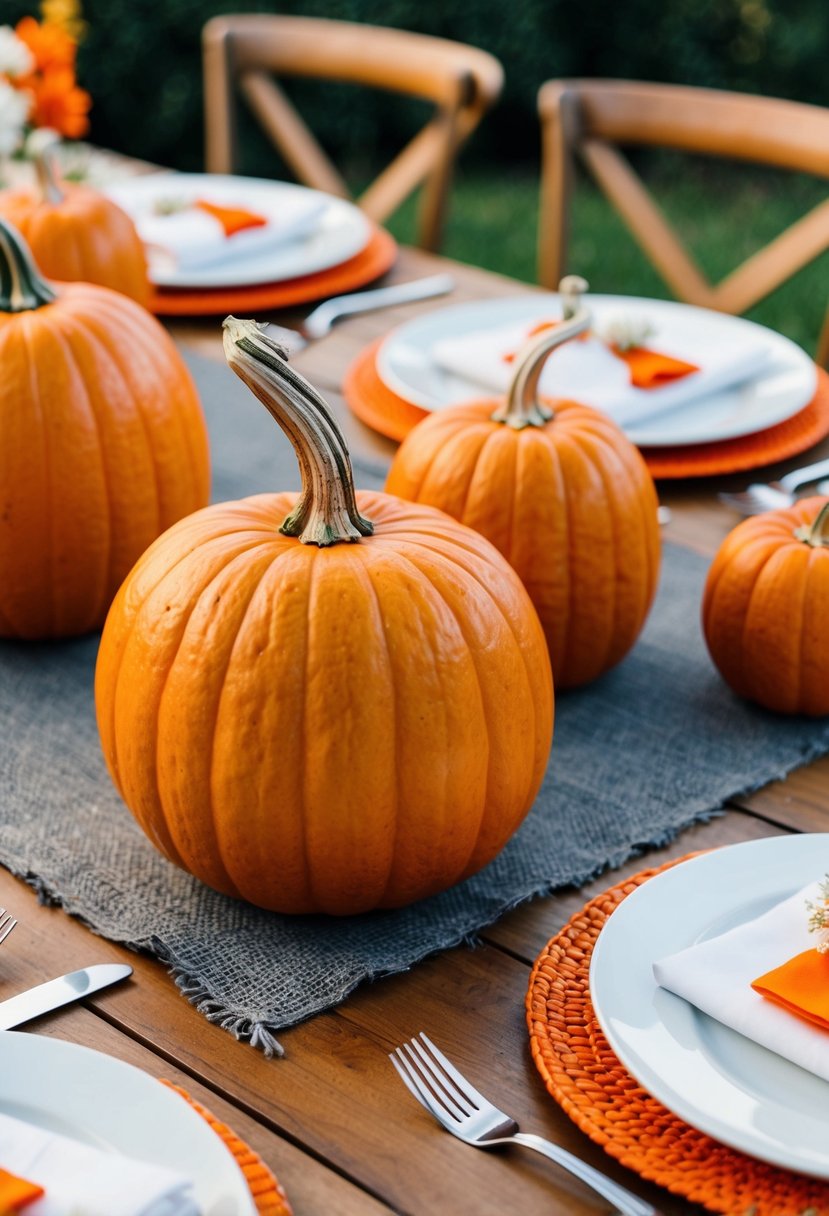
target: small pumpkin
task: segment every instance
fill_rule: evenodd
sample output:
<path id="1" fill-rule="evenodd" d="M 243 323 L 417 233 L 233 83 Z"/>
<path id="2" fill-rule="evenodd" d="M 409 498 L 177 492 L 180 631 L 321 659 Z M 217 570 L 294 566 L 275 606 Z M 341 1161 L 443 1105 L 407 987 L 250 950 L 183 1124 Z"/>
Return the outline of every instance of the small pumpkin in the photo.
<path id="1" fill-rule="evenodd" d="M 34 161 L 37 173 L 37 186 L 31 189 L 9 189 L 0 191 L 0 215 L 16 227 L 29 245 L 39 269 L 49 278 L 64 281 L 85 281 L 118 290 L 146 307 L 150 298 L 150 286 L 143 244 L 131 218 L 106 196 L 88 187 L 58 181 L 50 147 L 46 144 L 36 152 Z"/>
<path id="2" fill-rule="evenodd" d="M 710 566 L 703 597 L 702 625 L 709 652 L 722 677 L 737 694 L 777 712 L 820 716 L 829 713 L 829 497 L 810 497 L 787 509 L 765 513 L 742 521 L 726 538 Z"/>
<path id="3" fill-rule="evenodd" d="M 123 578 L 149 543 L 174 521 L 207 503 L 209 494 L 209 463 L 206 430 L 196 390 L 187 369 L 168 335 L 151 315 L 128 297 L 98 286 L 79 283 L 50 285 L 37 273 L 24 242 L 11 225 L 0 219 L 0 602 L 0 637 L 53 638 L 83 633 L 99 627 Z"/>
<path id="4" fill-rule="evenodd" d="M 571 277 L 561 283 L 565 304 L 565 322 L 531 342 L 519 355 L 506 403 L 487 400 L 439 411 L 420 423 L 409 433 L 395 456 L 386 484 L 387 491 L 412 501 L 438 507 L 491 540 L 519 574 L 538 612 L 548 642 L 556 689 L 585 684 L 619 662 L 633 645 L 647 617 L 657 585 L 660 545 L 655 487 L 641 455 L 608 416 L 573 401 L 538 401 L 537 388 L 543 363 L 553 348 L 588 329 L 590 318 L 578 299 L 585 281 Z"/>
<path id="5" fill-rule="evenodd" d="M 552 733 L 552 681 L 544 638 L 531 603 L 514 572 L 485 539 L 434 509 L 407 503 L 383 493 L 355 492 L 345 443 L 326 401 L 284 361 L 285 353 L 252 322 L 226 319 L 224 343 L 228 363 L 270 411 L 295 446 L 302 474 L 303 492 L 265 494 L 209 507 L 176 524 L 151 547 L 128 577 L 113 604 L 103 633 L 96 672 L 96 704 L 103 751 L 116 786 L 146 833 L 167 858 L 218 890 L 283 913 L 347 914 L 396 907 L 439 892 L 483 867 L 498 852 L 529 811 L 545 771 Z"/>

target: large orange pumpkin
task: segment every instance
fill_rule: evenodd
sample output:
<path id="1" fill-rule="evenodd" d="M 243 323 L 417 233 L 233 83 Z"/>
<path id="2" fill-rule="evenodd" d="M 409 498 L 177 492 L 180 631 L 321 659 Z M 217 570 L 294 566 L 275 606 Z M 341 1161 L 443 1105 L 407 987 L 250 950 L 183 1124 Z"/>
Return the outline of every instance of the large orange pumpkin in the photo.
<path id="1" fill-rule="evenodd" d="M 439 512 L 380 493 L 355 493 L 345 443 L 325 401 L 283 361 L 284 354 L 252 321 L 225 321 L 225 349 L 230 365 L 264 403 L 294 443 L 302 470 L 303 492 L 266 494 L 209 507 L 169 529 L 137 564 L 114 601 L 102 638 L 96 676 L 97 722 L 108 767 L 123 798 L 151 839 L 168 858 L 222 892 L 280 912 L 345 914 L 401 905 L 434 894 L 480 869 L 498 852 L 526 815 L 544 775 L 552 734 L 552 683 L 545 641 L 531 603 L 515 574 L 488 541 Z"/>
<path id="2" fill-rule="evenodd" d="M 44 147 L 35 157 L 39 185 L 32 189 L 0 190 L 0 214 L 18 229 L 28 244 L 39 268 L 47 277 L 64 281 L 81 281 L 98 284 L 119 291 L 146 306 L 150 297 L 150 287 L 143 244 L 130 217 L 103 194 L 83 186 L 58 182 L 49 149 Z"/>
<path id="3" fill-rule="evenodd" d="M 587 329 L 590 316 L 575 302 L 567 308 L 564 323 L 533 341 L 519 357 L 507 402 L 483 401 L 441 411 L 419 423 L 406 438 L 395 457 L 385 489 L 409 500 L 438 507 L 489 538 L 517 571 L 535 604 L 549 644 L 556 689 L 584 684 L 616 664 L 632 647 L 645 621 L 656 589 L 660 546 L 655 488 L 640 453 L 605 414 L 571 401 L 540 402 L 536 395 L 542 363 L 554 347 Z"/>
<path id="4" fill-rule="evenodd" d="M 198 398 L 188 371 L 167 334 L 150 314 L 124 295 L 90 284 L 49 285 L 39 276 L 18 233 L 0 219 L 0 601 L 0 637 L 51 638 L 82 633 L 99 627 L 123 578 L 148 544 L 173 522 L 208 502 L 209 466 L 206 431 Z"/>
<path id="5" fill-rule="evenodd" d="M 829 498 L 815 497 L 802 500 L 788 509 L 765 513 L 745 520 L 727 536 L 709 569 L 702 606 L 703 628 L 709 651 L 724 680 L 739 695 L 786 714 L 829 715 Z"/>

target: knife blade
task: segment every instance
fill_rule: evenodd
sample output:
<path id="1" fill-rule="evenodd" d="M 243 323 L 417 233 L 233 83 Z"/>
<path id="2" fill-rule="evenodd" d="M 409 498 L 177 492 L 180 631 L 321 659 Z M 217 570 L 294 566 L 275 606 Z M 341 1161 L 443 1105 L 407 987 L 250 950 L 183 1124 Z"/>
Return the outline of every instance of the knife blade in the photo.
<path id="1" fill-rule="evenodd" d="M 133 970 L 131 966 L 124 964 L 97 964 L 73 972 L 33 987 L 0 1003 L 0 1030 L 9 1030 L 43 1014 L 83 998 L 131 975 Z"/>

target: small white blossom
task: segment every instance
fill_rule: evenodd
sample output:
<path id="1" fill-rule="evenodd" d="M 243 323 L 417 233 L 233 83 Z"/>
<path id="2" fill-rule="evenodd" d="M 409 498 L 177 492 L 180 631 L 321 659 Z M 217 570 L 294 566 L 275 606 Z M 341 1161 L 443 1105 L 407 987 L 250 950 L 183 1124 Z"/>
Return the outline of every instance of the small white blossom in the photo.
<path id="1" fill-rule="evenodd" d="M 12 78 L 27 74 L 34 69 L 34 60 L 31 52 L 27 46 L 14 32 L 11 26 L 5 25 L 0 27 L 0 74 Z"/>
<path id="2" fill-rule="evenodd" d="M 15 151 L 20 143 L 32 100 L 28 91 L 15 89 L 7 81 L 0 78 L 0 156 L 6 156 Z"/>
<path id="3" fill-rule="evenodd" d="M 806 900 L 806 906 L 809 913 L 808 927 L 810 932 L 822 933 L 823 937 L 816 946 L 816 950 L 820 953 L 829 953 L 829 874 L 819 886 L 820 899 L 814 902 Z"/>
<path id="4" fill-rule="evenodd" d="M 623 351 L 643 345 L 655 332 L 653 325 L 646 317 L 631 315 L 621 315 L 614 317 L 608 318 L 599 331 L 599 337 L 607 343 L 614 346 Z"/>

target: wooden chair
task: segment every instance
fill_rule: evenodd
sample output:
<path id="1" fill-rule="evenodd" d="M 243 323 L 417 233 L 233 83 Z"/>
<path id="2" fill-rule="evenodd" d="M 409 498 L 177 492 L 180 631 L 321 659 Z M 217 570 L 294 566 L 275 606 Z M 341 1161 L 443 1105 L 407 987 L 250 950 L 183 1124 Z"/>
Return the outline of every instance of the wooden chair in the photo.
<path id="1" fill-rule="evenodd" d="M 640 246 L 675 295 L 686 302 L 737 314 L 750 308 L 829 247 L 829 200 L 822 202 L 716 285 L 709 282 L 617 145 L 648 145 L 753 162 L 829 178 L 829 111 L 812 105 L 692 87 L 607 80 L 549 80 L 538 93 L 542 128 L 542 188 L 538 278 L 552 290 L 566 271 L 568 212 L 576 152 L 619 213 Z M 827 310 L 816 357 L 824 367 L 829 361 L 829 314 Z"/>
<path id="2" fill-rule="evenodd" d="M 457 150 L 500 94 L 504 76 L 499 62 L 483 50 L 450 41 L 404 31 L 325 19 L 262 14 L 215 17 L 204 26 L 203 35 L 207 170 L 213 172 L 233 172 L 236 147 L 234 84 L 297 178 L 305 184 L 342 197 L 350 196 L 344 181 L 274 77 L 297 76 L 349 82 L 417 97 L 434 103 L 435 114 L 357 201 L 362 209 L 378 223 L 388 217 L 421 183 L 425 183 L 419 216 L 418 243 L 429 251 L 439 248 L 452 168 Z"/>

